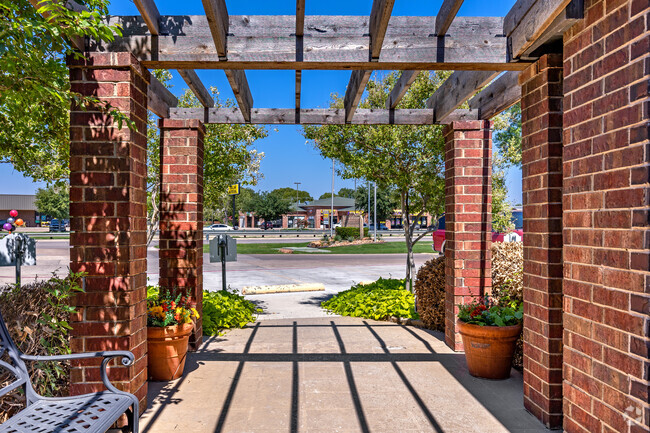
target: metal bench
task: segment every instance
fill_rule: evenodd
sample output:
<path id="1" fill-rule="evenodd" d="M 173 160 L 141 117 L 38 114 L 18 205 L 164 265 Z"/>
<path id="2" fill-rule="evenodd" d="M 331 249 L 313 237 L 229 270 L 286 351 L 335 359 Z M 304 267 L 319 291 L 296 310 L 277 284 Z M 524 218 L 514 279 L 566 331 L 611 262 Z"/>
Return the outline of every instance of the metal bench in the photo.
<path id="1" fill-rule="evenodd" d="M 0 312 L 0 369 L 6 369 L 15 377 L 15 381 L 0 389 L 0 397 L 20 387 L 25 391 L 27 407 L 0 425 L 0 433 L 73 433 L 106 432 L 123 414 L 127 414 L 130 431 L 138 433 L 138 399 L 133 395 L 119 390 L 112 385 L 108 378 L 106 368 L 112 358 L 122 357 L 122 364 L 129 367 L 134 361 L 133 353 L 126 351 L 113 351 L 50 356 L 31 356 L 22 354 L 11 338 L 3 318 Z M 25 361 L 59 361 L 90 358 L 103 358 L 101 366 L 101 378 L 107 390 L 98 393 L 59 398 L 49 398 L 38 395 L 32 386 Z M 2 359 L 5 353 L 9 355 L 10 363 Z"/>

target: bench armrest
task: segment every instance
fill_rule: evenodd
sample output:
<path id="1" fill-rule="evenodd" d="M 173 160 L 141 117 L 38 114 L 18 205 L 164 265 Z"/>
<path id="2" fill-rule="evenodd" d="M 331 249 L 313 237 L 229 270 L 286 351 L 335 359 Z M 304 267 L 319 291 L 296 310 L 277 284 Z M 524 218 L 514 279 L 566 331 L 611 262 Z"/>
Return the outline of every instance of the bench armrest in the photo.
<path id="1" fill-rule="evenodd" d="M 71 360 L 98 358 L 103 358 L 101 366 L 101 376 L 104 386 L 109 390 L 113 392 L 122 394 L 124 393 L 113 386 L 108 378 L 107 371 L 107 365 L 113 358 L 120 357 L 122 358 L 122 364 L 127 367 L 132 365 L 134 361 L 134 355 L 129 351 L 106 351 L 102 352 L 94 352 L 67 354 L 63 355 L 37 356 L 21 354 L 20 358 L 26 361 L 55 362 Z"/>

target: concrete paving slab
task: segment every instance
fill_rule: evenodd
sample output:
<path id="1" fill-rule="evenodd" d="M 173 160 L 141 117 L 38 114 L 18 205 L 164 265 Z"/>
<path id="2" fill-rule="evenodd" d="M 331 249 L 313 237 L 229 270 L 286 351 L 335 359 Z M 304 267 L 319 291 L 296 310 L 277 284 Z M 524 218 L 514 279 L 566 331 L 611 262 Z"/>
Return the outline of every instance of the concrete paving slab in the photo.
<path id="1" fill-rule="evenodd" d="M 523 408 L 523 383 L 521 374 L 513 370 L 512 378 L 504 381 L 486 381 L 469 376 L 463 354 L 454 353 L 443 343 L 441 334 L 390 323 L 343 317 L 261 321 L 205 342 L 199 351 L 189 354 L 185 377 L 169 384 L 151 384 L 149 392 L 150 404 L 142 418 L 143 433 L 188 431 L 199 432 L 425 432 L 548 432 L 545 428 Z"/>

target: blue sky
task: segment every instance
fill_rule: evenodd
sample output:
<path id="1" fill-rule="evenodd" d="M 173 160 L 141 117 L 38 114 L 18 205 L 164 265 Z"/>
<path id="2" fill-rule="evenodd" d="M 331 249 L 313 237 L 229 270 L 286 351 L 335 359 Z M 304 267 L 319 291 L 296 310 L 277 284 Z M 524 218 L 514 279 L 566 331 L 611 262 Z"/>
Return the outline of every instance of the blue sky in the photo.
<path id="1" fill-rule="evenodd" d="M 268 190 L 286 186 L 294 187 L 294 182 L 301 182 L 300 189 L 309 191 L 315 198 L 330 190 L 331 178 L 331 163 L 323 158 L 300 134 L 301 128 L 296 126 L 268 126 L 269 136 L 257 143 L 257 149 L 266 153 L 261 167 L 264 177 L 256 189 Z M 294 71 L 248 70 L 247 76 L 256 107 L 294 108 Z M 301 104 L 305 108 L 327 107 L 331 93 L 344 94 L 350 75 L 350 71 L 303 71 Z M 306 0 L 306 15 L 370 15 L 372 0 L 346 1 L 342 0 Z M 256 14 L 283 15 L 295 13 L 295 0 L 251 0 L 245 1 L 227 0 L 228 11 L 232 15 Z M 458 16 L 504 16 L 516 0 L 504 0 L 496 2 L 487 2 L 483 0 L 465 0 Z M 443 0 L 422 1 L 396 0 L 392 15 L 435 15 Z M 13 170 L 9 164 L 2 164 L 0 168 L 0 182 L 12 185 L 12 194 L 32 194 L 41 184 L 34 183 Z M 204 14 L 201 0 L 155 0 L 161 15 L 183 14 Z M 234 98 L 223 71 L 196 70 L 205 86 L 217 86 L 222 98 Z M 515 168 L 508 173 L 509 194 L 513 203 L 521 203 L 521 171 Z M 110 9 L 111 14 L 134 15 L 139 13 L 132 0 L 113 0 Z M 181 94 L 187 85 L 173 70 L 172 93 Z M 335 189 L 353 186 L 353 181 L 336 178 Z"/>

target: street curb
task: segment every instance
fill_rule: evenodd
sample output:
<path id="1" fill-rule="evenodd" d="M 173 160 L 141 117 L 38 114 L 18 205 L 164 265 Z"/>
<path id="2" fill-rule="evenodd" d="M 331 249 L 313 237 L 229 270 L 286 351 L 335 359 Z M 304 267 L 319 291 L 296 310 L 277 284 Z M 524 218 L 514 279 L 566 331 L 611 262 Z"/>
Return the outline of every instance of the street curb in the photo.
<path id="1" fill-rule="evenodd" d="M 241 292 L 243 295 L 260 294 L 285 293 L 290 292 L 325 291 L 325 286 L 321 283 L 309 283 L 305 284 L 293 284 L 279 285 L 257 286 L 250 286 L 242 288 Z"/>

